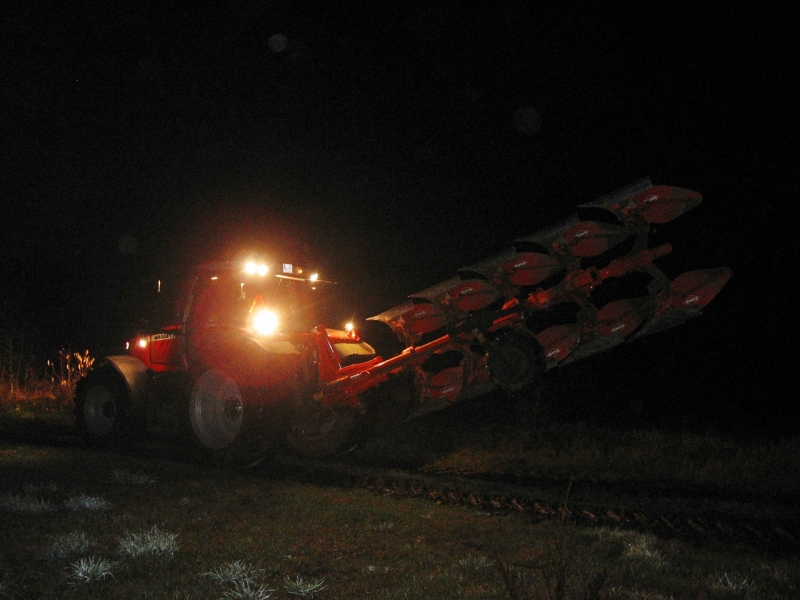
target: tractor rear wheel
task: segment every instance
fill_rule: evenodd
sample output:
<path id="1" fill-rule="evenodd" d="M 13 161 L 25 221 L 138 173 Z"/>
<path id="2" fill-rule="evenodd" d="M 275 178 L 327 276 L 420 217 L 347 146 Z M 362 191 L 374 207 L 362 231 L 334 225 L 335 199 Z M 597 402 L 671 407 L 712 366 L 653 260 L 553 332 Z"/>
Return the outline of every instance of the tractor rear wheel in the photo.
<path id="1" fill-rule="evenodd" d="M 404 422 L 420 404 L 416 373 L 411 371 L 390 377 L 388 381 L 369 390 L 359 398 L 366 408 L 365 418 L 360 425 L 357 437 L 364 440 L 374 437 L 379 437 L 389 434 Z"/>
<path id="2" fill-rule="evenodd" d="M 83 438 L 91 443 L 99 445 L 124 444 L 130 442 L 138 432 L 132 409 L 132 403 L 127 386 L 121 375 L 112 368 L 107 366 L 92 372 L 78 383 L 74 400 L 74 413 L 76 417 L 78 430 Z"/>
<path id="3" fill-rule="evenodd" d="M 294 418 L 291 430 L 286 439 L 288 447 L 294 452 L 303 456 L 316 457 L 329 456 L 347 449 L 347 444 L 356 425 L 356 413 L 357 409 L 345 407 L 329 407 L 307 412 L 303 415 Z"/>
<path id="4" fill-rule="evenodd" d="M 189 435 L 203 462 L 249 466 L 259 463 L 267 456 L 273 445 L 264 422 L 262 411 L 254 393 L 238 383 L 229 373 L 218 369 L 208 369 L 197 377 L 192 387 L 188 401 L 188 425 Z"/>

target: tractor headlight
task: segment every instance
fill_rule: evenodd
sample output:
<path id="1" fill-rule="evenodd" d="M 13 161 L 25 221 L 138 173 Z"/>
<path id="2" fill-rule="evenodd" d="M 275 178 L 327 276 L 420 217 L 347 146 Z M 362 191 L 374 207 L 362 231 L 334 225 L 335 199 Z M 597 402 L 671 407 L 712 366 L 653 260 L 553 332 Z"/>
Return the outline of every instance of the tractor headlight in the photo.
<path id="1" fill-rule="evenodd" d="M 275 312 L 265 308 L 261 308 L 254 312 L 252 316 L 253 324 L 253 328 L 255 332 L 261 335 L 272 335 L 276 333 L 278 328 L 279 322 L 278 316 Z"/>

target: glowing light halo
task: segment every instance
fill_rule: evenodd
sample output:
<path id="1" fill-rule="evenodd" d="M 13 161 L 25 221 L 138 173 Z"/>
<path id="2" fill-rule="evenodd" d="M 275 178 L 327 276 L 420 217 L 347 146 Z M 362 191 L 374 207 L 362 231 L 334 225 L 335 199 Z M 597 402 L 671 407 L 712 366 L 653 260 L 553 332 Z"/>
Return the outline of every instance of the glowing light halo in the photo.
<path id="1" fill-rule="evenodd" d="M 278 331 L 279 319 L 277 313 L 267 308 L 261 308 L 254 312 L 252 319 L 253 328 L 255 332 L 261 335 L 273 335 Z"/>

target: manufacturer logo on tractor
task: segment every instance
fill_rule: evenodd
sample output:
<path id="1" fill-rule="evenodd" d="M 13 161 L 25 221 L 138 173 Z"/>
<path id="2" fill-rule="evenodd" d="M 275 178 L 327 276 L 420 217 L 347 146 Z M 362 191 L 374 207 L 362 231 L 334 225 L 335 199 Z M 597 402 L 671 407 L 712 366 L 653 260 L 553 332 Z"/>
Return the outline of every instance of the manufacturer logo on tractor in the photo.
<path id="1" fill-rule="evenodd" d="M 658 196 L 656 195 L 650 195 L 644 199 L 644 204 L 648 204 L 653 202 L 657 200 Z"/>
<path id="2" fill-rule="evenodd" d="M 547 353 L 546 357 L 548 358 L 552 358 L 556 356 L 561 353 L 561 348 L 557 348 Z"/>
<path id="3" fill-rule="evenodd" d="M 687 298 L 684 302 L 685 305 L 689 305 L 692 304 L 697 303 L 700 299 L 698 295 L 694 295 L 687 297 Z"/>
<path id="4" fill-rule="evenodd" d="M 165 340 L 172 339 L 176 338 L 176 334 L 168 334 L 164 333 L 166 334 L 155 334 L 151 336 L 151 341 L 160 341 Z"/>
<path id="5" fill-rule="evenodd" d="M 611 331 L 615 333 L 620 331 L 624 329 L 626 326 L 627 325 L 623 323 L 619 323 L 612 328 Z"/>

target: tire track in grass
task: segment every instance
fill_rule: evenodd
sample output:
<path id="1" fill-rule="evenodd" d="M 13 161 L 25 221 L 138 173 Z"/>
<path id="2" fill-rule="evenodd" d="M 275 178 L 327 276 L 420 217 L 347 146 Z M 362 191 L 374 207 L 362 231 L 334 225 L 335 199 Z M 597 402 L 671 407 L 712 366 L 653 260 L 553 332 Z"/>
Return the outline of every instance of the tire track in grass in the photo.
<path id="1" fill-rule="evenodd" d="M 582 526 L 624 528 L 651 533 L 666 538 L 677 538 L 703 543 L 741 543 L 781 554 L 800 552 L 800 512 L 797 498 L 779 495 L 755 494 L 746 489 L 718 490 L 708 488 L 695 489 L 685 485 L 656 482 L 598 483 L 583 480 L 575 482 L 569 506 L 565 509 L 563 501 L 568 481 L 472 474 L 451 470 L 422 469 L 411 470 L 390 464 L 365 466 L 342 460 L 315 460 L 283 455 L 278 456 L 253 470 L 273 478 L 298 479 L 315 484 L 364 489 L 384 495 L 423 499 L 443 504 L 462 505 L 496 513 L 517 512 L 538 519 L 566 518 Z M 3 432 L 4 441 L 61 447 L 88 448 L 77 435 L 27 432 Z M 139 447 L 121 450 L 125 454 L 186 460 L 186 454 L 175 445 L 156 439 Z"/>
<path id="2" fill-rule="evenodd" d="M 441 504 L 468 506 L 495 514 L 514 513 L 526 514 L 534 519 L 566 519 L 581 526 L 620 528 L 698 543 L 739 543 L 764 549 L 777 554 L 795 554 L 800 552 L 800 517 L 790 499 L 782 498 L 775 501 L 761 497 L 761 504 L 733 503 L 716 491 L 702 498 L 688 490 L 675 489 L 665 496 L 662 484 L 645 490 L 641 485 L 632 494 L 627 485 L 618 486 L 581 481 L 575 482 L 568 506 L 563 505 L 568 482 L 533 482 L 529 485 L 509 484 L 493 478 L 401 470 L 394 468 L 366 467 L 340 462 L 302 459 L 288 456 L 279 456 L 261 471 L 271 477 L 285 478 L 320 485 L 363 489 L 386 496 L 423 499 Z M 603 499 L 592 501 L 591 496 L 597 492 Z"/>

